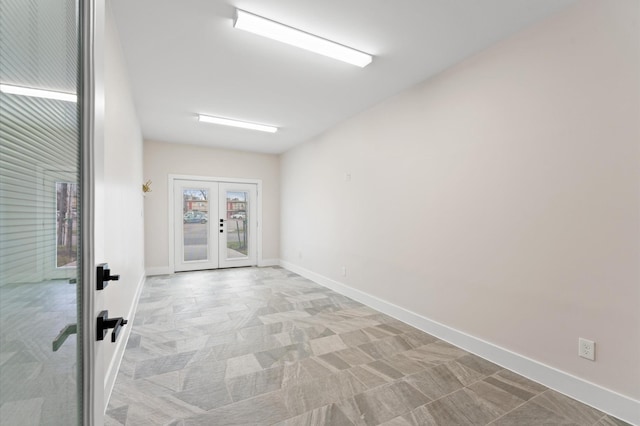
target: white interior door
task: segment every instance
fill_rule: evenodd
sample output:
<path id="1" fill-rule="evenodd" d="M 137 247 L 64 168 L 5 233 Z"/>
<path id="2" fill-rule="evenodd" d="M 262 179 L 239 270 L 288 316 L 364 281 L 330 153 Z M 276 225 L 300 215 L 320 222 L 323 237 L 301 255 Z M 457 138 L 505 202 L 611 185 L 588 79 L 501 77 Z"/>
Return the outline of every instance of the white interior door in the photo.
<path id="1" fill-rule="evenodd" d="M 93 232 L 93 200 L 94 188 L 92 178 L 94 140 L 91 133 L 102 109 L 92 110 L 94 89 L 102 82 L 93 69 L 93 59 L 102 57 L 97 47 L 102 34 L 96 23 L 104 19 L 102 1 L 52 0 L 2 1 L 0 17 L 0 84 L 0 270 L 0 365 L 0 425 L 46 424 L 102 426 L 103 420 L 103 375 L 96 366 L 98 359 L 93 309 L 96 305 Z"/>
<path id="2" fill-rule="evenodd" d="M 238 183 L 201 180 L 173 179 L 173 194 L 174 268 L 175 272 L 257 265 L 257 184 Z"/>

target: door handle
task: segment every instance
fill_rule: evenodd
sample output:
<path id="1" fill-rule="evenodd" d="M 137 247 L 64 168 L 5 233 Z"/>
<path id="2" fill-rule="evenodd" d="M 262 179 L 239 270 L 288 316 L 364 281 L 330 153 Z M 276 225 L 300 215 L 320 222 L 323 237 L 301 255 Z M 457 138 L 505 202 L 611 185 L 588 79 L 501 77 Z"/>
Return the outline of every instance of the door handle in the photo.
<path id="1" fill-rule="evenodd" d="M 115 342 L 123 326 L 129 322 L 127 320 L 122 318 L 123 317 L 108 318 L 108 310 L 102 310 L 97 318 L 97 340 L 102 341 L 108 332 L 108 329 L 113 329 L 111 336 L 111 341 Z"/>
<path id="2" fill-rule="evenodd" d="M 71 334 L 77 334 L 77 324 L 67 324 L 60 332 L 52 342 L 52 348 L 54 352 L 58 350 L 66 340 Z"/>
<path id="3" fill-rule="evenodd" d="M 111 275 L 108 263 L 102 263 L 97 265 L 97 290 L 103 290 L 107 286 L 109 281 L 118 281 L 120 277 L 119 275 Z"/>

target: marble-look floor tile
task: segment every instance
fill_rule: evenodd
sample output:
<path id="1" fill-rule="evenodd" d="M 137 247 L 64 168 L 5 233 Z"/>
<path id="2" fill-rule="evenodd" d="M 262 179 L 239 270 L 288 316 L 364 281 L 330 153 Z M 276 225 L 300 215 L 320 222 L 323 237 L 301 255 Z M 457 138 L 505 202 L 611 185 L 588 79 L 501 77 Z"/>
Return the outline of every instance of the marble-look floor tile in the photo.
<path id="1" fill-rule="evenodd" d="M 467 355 L 467 352 L 443 341 L 439 341 L 421 346 L 412 351 L 408 351 L 404 354 L 412 359 L 416 359 L 425 364 L 430 365 L 437 365 L 457 359 Z"/>
<path id="2" fill-rule="evenodd" d="M 405 382 L 399 381 L 375 388 L 363 393 L 354 396 L 355 405 L 361 418 L 368 424 L 378 424 L 404 414 L 429 401 L 427 397 Z"/>
<path id="3" fill-rule="evenodd" d="M 311 348 L 314 355 L 319 356 L 331 352 L 340 351 L 338 350 L 349 349 L 346 345 L 342 340 L 339 335 L 333 335 L 329 336 L 316 339 L 310 341 Z"/>
<path id="4" fill-rule="evenodd" d="M 284 365 L 283 387 L 302 383 L 332 375 L 336 371 L 328 366 L 313 358 L 306 358 L 296 362 Z"/>
<path id="5" fill-rule="evenodd" d="M 232 378 L 226 381 L 226 385 L 231 397 L 235 402 L 254 397 L 266 393 L 281 389 L 284 376 L 284 367 L 276 367 L 241 376 Z"/>
<path id="6" fill-rule="evenodd" d="M 445 425 L 485 425 L 503 415 L 506 411 L 493 404 L 487 404 L 485 400 L 473 392 L 466 389 L 461 389 L 451 394 L 441 398 L 423 407 L 435 421 L 436 424 Z"/>
<path id="7" fill-rule="evenodd" d="M 136 366 L 134 377 L 136 379 L 144 378 L 149 376 L 161 374 L 172 371 L 183 369 L 196 352 L 194 350 L 189 352 L 155 358 L 139 362 Z"/>
<path id="8" fill-rule="evenodd" d="M 228 405 L 197 415 L 185 418 L 184 421 L 184 426 L 208 426 L 212 425 L 221 426 L 254 425 L 271 425 L 293 416 L 287 409 L 283 401 L 284 401 L 279 391 L 269 393 Z"/>
<path id="9" fill-rule="evenodd" d="M 369 342 L 358 346 L 361 350 L 370 356 L 375 359 L 381 359 L 412 349 L 412 346 L 400 336 L 394 336 Z"/>
<path id="10" fill-rule="evenodd" d="M 418 330 L 407 332 L 401 335 L 412 347 L 418 347 L 426 345 L 437 342 L 438 340 L 437 338 L 426 333 L 422 332 Z"/>
<path id="11" fill-rule="evenodd" d="M 404 376 L 404 374 L 392 367 L 384 361 L 376 360 L 362 366 L 363 368 L 372 372 L 380 376 L 388 378 L 390 380 L 395 380 L 400 378 Z"/>
<path id="12" fill-rule="evenodd" d="M 259 338 L 257 337 L 249 340 L 245 340 L 216 346 L 212 348 L 216 359 L 220 360 L 253 354 L 257 352 L 266 351 L 286 345 L 289 345 L 293 343 L 288 333 L 281 333 L 279 334 L 266 335 Z"/>
<path id="13" fill-rule="evenodd" d="M 208 360 L 190 364 L 182 370 L 178 371 L 179 375 L 179 382 L 180 390 L 184 390 L 196 387 L 200 387 L 209 382 L 220 382 L 226 377 L 227 363 L 226 361 L 214 361 Z M 151 381 L 153 378 L 149 378 Z"/>
<path id="14" fill-rule="evenodd" d="M 339 333 L 342 340 L 347 346 L 352 347 L 360 345 L 371 342 L 371 341 L 376 339 L 376 338 L 367 333 L 363 330 L 355 330 L 344 333 Z"/>
<path id="15" fill-rule="evenodd" d="M 178 419 L 187 418 L 198 414 L 204 412 L 202 409 L 185 402 L 173 396 L 158 397 L 154 397 L 148 395 L 129 395 L 130 403 L 129 402 L 126 418 L 126 425 L 161 425 L 168 424 Z"/>
<path id="16" fill-rule="evenodd" d="M 343 370 L 348 369 L 352 366 L 344 360 L 334 352 L 333 352 L 318 356 L 319 361 L 335 370 Z"/>
<path id="17" fill-rule="evenodd" d="M 618 419 L 612 417 L 607 415 L 608 416 L 605 416 L 597 422 L 594 426 L 632 426 L 630 424 Z"/>
<path id="18" fill-rule="evenodd" d="M 395 426 L 406 426 L 404 425 L 413 426 L 423 425 L 436 426 L 448 426 L 450 423 L 440 423 L 430 412 L 428 408 L 429 404 L 418 407 L 405 415 L 390 420 L 390 421 L 383 424 L 386 426 L 394 425 Z M 467 425 L 471 426 L 471 423 L 456 423 L 456 425 Z"/>
<path id="19" fill-rule="evenodd" d="M 259 317 L 263 324 L 275 323 L 290 320 L 296 320 L 303 319 L 311 317 L 310 313 L 303 311 L 289 311 L 291 312 L 274 313 L 276 314 L 264 315 Z"/>
<path id="20" fill-rule="evenodd" d="M 336 333 L 340 334 L 352 331 L 374 326 L 379 325 L 379 322 L 368 318 L 356 317 L 357 318 L 343 319 L 337 321 L 329 323 L 327 327 Z M 379 331 L 386 336 L 393 335 L 391 333 Z"/>
<path id="21" fill-rule="evenodd" d="M 333 352 L 339 357 L 351 366 L 355 366 L 365 364 L 374 361 L 374 358 L 368 355 L 358 348 L 356 347 L 350 347 L 350 348 Z"/>
<path id="22" fill-rule="evenodd" d="M 0 424 L 7 425 L 15 425 L 36 426 L 41 424 L 41 417 L 42 407 L 44 402 L 44 398 L 36 398 L 32 399 L 5 402 L 0 407 Z M 28 416 L 24 414 L 28 412 Z"/>
<path id="23" fill-rule="evenodd" d="M 126 424 L 129 406 L 128 405 L 122 407 L 111 409 L 106 411 L 105 416 L 105 426 L 127 425 Z"/>
<path id="24" fill-rule="evenodd" d="M 320 325 L 315 325 L 307 327 L 293 327 L 289 333 L 292 341 L 296 343 L 301 343 L 309 341 L 315 339 L 322 338 L 334 335 L 335 333 L 331 330 L 324 326 Z"/>
<path id="25" fill-rule="evenodd" d="M 375 388 L 384 384 L 390 383 L 394 380 L 383 374 L 379 373 L 374 370 L 366 368 L 363 366 L 356 366 L 349 370 L 367 389 Z"/>
<path id="26" fill-rule="evenodd" d="M 468 354 L 456 359 L 457 362 L 471 369 L 476 371 L 484 376 L 492 375 L 504 369 L 499 366 L 472 354 Z"/>
<path id="27" fill-rule="evenodd" d="M 540 394 L 531 400 L 531 402 L 539 405 L 549 410 L 559 414 L 579 424 L 593 424 L 604 416 L 604 413 L 576 401 L 559 393 L 549 389 Z"/>
<path id="28" fill-rule="evenodd" d="M 308 293 L 294 296 L 290 296 L 283 298 L 286 300 L 292 303 L 306 301 L 321 299 L 325 299 L 326 297 L 326 293 L 321 293 L 323 292 L 318 293 L 312 292 L 314 293 Z"/>
<path id="29" fill-rule="evenodd" d="M 190 388 L 186 390 L 180 391 L 172 394 L 172 396 L 194 407 L 196 407 L 206 411 L 231 403 L 232 399 L 223 382 L 210 382 L 208 385 L 200 388 Z"/>
<path id="30" fill-rule="evenodd" d="M 483 381 L 512 394 L 523 400 L 528 400 L 545 391 L 547 388 L 522 376 L 520 376 L 508 370 L 503 370 L 492 376 L 488 377 Z"/>
<path id="31" fill-rule="evenodd" d="M 347 371 L 342 371 L 310 381 L 285 387 L 282 391 L 285 404 L 291 413 L 298 415 L 310 410 L 351 397 L 356 394 L 363 392 L 366 388 L 357 378 Z"/>
<path id="32" fill-rule="evenodd" d="M 406 418 L 408 416 L 399 416 L 387 421 L 380 424 L 380 426 L 412 426 L 416 424 L 411 422 L 413 421 Z M 425 425 L 427 425 L 431 423 L 425 422 L 420 424 Z"/>
<path id="33" fill-rule="evenodd" d="M 255 357 L 263 369 L 264 368 L 269 368 L 289 364 L 311 356 L 311 351 L 308 343 L 298 343 L 280 347 L 265 351 L 255 353 Z"/>
<path id="34" fill-rule="evenodd" d="M 336 404 L 331 404 L 306 412 L 283 422 L 277 423 L 277 426 L 352 426 L 354 425 L 340 409 Z"/>
<path id="35" fill-rule="evenodd" d="M 412 360 L 407 357 L 402 353 L 398 353 L 390 357 L 385 358 L 384 360 L 388 365 L 401 372 L 405 375 L 409 375 L 421 372 L 429 368 L 424 364 Z"/>
<path id="36" fill-rule="evenodd" d="M 465 390 L 469 395 L 473 394 L 475 400 L 482 402 L 483 406 L 488 407 L 493 411 L 501 413 L 505 413 L 514 409 L 526 402 L 515 395 L 504 390 L 493 386 L 484 381 L 479 381 L 467 387 Z"/>
<path id="37" fill-rule="evenodd" d="M 432 400 L 434 400 L 463 388 L 465 386 L 460 381 L 456 375 L 448 366 L 443 364 L 428 369 L 422 372 L 411 375 L 405 377 L 405 381 L 410 384 Z"/>
<path id="38" fill-rule="evenodd" d="M 264 324 L 256 326 L 248 327 L 241 329 L 236 333 L 235 332 L 231 333 L 235 336 L 238 335 L 244 340 L 251 340 L 256 338 L 260 338 L 266 335 L 277 334 L 290 330 L 292 327 L 292 323 L 288 322 L 278 322 L 274 323 Z"/>
<path id="39" fill-rule="evenodd" d="M 181 373 L 185 370 L 179 370 L 158 375 L 150 376 L 144 379 L 147 382 L 149 382 L 167 389 L 168 391 L 177 392 L 184 389 L 181 383 Z M 209 383 L 212 379 L 208 379 L 205 383 Z M 195 385 L 190 387 L 196 387 Z"/>
<path id="40" fill-rule="evenodd" d="M 543 407 L 532 402 L 528 402 L 511 411 L 495 421 L 492 425 L 499 426 L 584 426 L 570 420 Z"/>
<path id="41" fill-rule="evenodd" d="M 263 368 L 259 362 L 254 354 L 250 354 L 232 358 L 226 359 L 226 363 L 225 378 L 227 379 L 252 373 L 263 370 Z"/>

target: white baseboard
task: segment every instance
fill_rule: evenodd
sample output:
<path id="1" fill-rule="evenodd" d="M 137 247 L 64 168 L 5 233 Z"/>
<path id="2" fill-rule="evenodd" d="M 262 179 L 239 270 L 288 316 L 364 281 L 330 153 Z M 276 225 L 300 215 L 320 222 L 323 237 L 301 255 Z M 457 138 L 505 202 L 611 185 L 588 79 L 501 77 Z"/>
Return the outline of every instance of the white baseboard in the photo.
<path id="1" fill-rule="evenodd" d="M 146 275 L 148 276 L 165 275 L 172 274 L 175 272 L 168 266 L 164 266 L 166 267 L 147 267 L 146 270 Z"/>
<path id="2" fill-rule="evenodd" d="M 114 387 L 117 376 L 126 347 L 130 335 L 138 305 L 139 300 L 146 278 L 144 272 L 138 283 L 134 299 L 126 318 L 129 326 L 125 326 L 120 334 L 120 338 L 116 344 L 116 348 L 112 359 L 105 374 L 104 395 L 104 410 L 106 411 L 110 397 Z"/>
<path id="3" fill-rule="evenodd" d="M 282 267 L 397 319 L 443 340 L 548 387 L 629 423 L 640 426 L 640 401 L 638 401 L 575 376 L 462 332 L 364 292 L 289 262 L 280 261 Z"/>
<path id="4" fill-rule="evenodd" d="M 260 259 L 257 266 L 262 267 L 279 266 L 280 264 L 280 260 L 278 259 Z"/>

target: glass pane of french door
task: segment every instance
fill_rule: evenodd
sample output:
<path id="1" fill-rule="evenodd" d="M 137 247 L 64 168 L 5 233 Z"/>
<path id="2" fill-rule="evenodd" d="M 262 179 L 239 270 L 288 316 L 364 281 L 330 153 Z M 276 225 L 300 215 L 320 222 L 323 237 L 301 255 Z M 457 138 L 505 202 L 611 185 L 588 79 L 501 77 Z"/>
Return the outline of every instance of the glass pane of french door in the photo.
<path id="1" fill-rule="evenodd" d="M 217 228 L 218 198 L 217 185 L 207 182 L 184 180 L 174 180 L 174 222 L 175 243 L 174 247 L 175 255 L 175 271 L 183 271 L 218 268 Z"/>
<path id="2" fill-rule="evenodd" d="M 225 191 L 225 216 L 227 224 L 226 229 L 226 249 L 224 253 L 226 259 L 246 258 L 248 253 L 248 247 L 247 210 L 249 195 L 247 191 Z"/>
<path id="3" fill-rule="evenodd" d="M 209 190 L 206 188 L 182 188 L 183 216 L 183 262 L 208 260 L 209 232 L 209 225 L 208 221 L 209 207 Z"/>
<path id="4" fill-rule="evenodd" d="M 79 105 L 76 100 L 78 89 L 78 6 L 76 0 L 2 0 L 0 8 L 0 314 L 0 425 L 79 425 L 82 390 L 82 347 L 74 331 L 80 328 L 82 303 L 79 270 L 80 256 L 79 237 L 83 224 L 79 192 L 80 136 Z"/>

